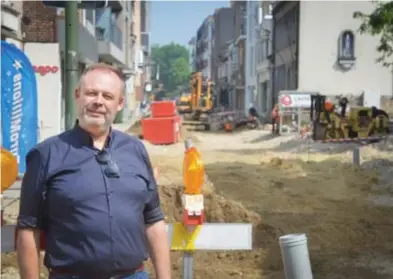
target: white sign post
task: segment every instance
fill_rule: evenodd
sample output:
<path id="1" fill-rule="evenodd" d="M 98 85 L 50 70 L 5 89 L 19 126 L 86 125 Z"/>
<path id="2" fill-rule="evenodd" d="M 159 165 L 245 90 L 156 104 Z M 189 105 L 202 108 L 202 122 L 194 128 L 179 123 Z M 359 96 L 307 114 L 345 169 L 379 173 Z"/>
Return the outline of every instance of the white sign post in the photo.
<path id="1" fill-rule="evenodd" d="M 297 123 L 293 126 L 297 125 L 298 132 L 300 132 L 302 122 L 301 111 L 311 108 L 311 95 L 315 95 L 319 93 L 313 92 L 291 91 L 280 91 L 278 95 L 279 105 L 280 120 L 279 127 L 279 133 L 282 134 L 283 119 L 283 115 L 289 112 L 292 116 L 292 122 L 294 123 L 297 114 Z"/>

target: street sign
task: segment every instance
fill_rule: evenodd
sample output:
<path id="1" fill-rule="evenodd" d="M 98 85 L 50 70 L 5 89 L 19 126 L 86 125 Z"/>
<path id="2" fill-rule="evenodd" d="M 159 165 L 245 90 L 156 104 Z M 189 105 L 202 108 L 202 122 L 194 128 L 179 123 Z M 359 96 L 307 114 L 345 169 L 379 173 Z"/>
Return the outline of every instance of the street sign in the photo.
<path id="1" fill-rule="evenodd" d="M 286 108 L 309 108 L 311 105 L 311 95 L 306 93 L 307 94 L 301 93 L 296 93 L 294 94 L 284 94 L 280 96 L 280 106 Z"/>
<path id="2" fill-rule="evenodd" d="M 182 223 L 175 223 L 173 224 L 167 224 L 167 229 L 170 247 L 172 251 L 187 251 L 208 250 L 212 251 L 227 250 L 252 250 L 252 225 L 245 223 L 207 223 L 197 226 L 193 232 L 188 232 Z M 5 225 L 1 227 L 1 236 L 2 234 L 1 249 L 2 253 L 15 251 L 15 245 L 16 227 L 13 223 L 12 225 Z"/>
<path id="3" fill-rule="evenodd" d="M 170 246 L 172 251 L 184 251 L 207 250 L 211 251 L 228 250 L 252 250 L 252 224 L 244 223 L 205 223 L 202 225 L 196 226 L 192 232 L 187 231 L 186 227 L 181 223 L 174 223 L 167 226 Z"/>

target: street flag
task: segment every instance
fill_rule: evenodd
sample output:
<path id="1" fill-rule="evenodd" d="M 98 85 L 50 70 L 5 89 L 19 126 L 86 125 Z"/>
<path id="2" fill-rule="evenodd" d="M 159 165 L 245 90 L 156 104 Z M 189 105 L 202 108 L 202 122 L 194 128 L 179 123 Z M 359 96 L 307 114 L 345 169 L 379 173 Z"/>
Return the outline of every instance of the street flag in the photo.
<path id="1" fill-rule="evenodd" d="M 18 170 L 21 175 L 26 171 L 25 158 L 30 149 L 37 144 L 38 136 L 38 119 L 37 96 L 37 88 L 35 72 L 31 63 L 23 51 L 11 44 L 1 40 L 1 128 L 2 146 L 9 151 L 16 157 L 18 164 Z"/>

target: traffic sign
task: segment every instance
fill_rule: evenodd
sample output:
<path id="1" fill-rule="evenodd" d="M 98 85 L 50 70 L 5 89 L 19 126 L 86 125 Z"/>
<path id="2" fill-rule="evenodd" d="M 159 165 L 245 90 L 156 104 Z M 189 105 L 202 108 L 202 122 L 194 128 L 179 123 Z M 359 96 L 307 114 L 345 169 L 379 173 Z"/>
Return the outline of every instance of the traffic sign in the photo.
<path id="1" fill-rule="evenodd" d="M 290 95 L 283 95 L 281 98 L 281 104 L 284 106 L 290 106 L 292 104 L 292 100 Z"/>

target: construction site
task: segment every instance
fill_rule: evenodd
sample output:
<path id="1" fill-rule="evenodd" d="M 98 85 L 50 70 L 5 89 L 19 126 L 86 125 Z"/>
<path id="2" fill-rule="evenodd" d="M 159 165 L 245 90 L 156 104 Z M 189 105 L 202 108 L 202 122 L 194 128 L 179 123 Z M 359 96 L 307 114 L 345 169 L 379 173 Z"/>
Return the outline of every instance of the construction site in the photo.
<path id="1" fill-rule="evenodd" d="M 253 250 L 243 252 L 196 252 L 195 257 L 195 278 L 267 278 L 272 279 L 284 277 L 278 237 L 290 233 L 306 233 L 314 278 L 371 278 L 380 279 L 393 277 L 391 262 L 393 254 L 393 185 L 390 179 L 393 175 L 392 142 L 386 141 L 361 148 L 361 166 L 356 168 L 352 164 L 352 150 L 356 144 L 318 144 L 292 136 L 272 137 L 269 132 L 256 130 L 231 133 L 183 132 L 182 137 L 191 137 L 201 153 L 207 174 L 204 189 L 207 222 L 249 222 L 253 224 Z M 155 145 L 145 142 L 153 163 L 160 171 L 158 182 L 160 195 L 167 223 L 181 219 L 182 165 L 184 149 L 182 142 L 166 146 Z M 18 278 L 15 253 L 2 254 L 2 278 Z M 6 222 L 14 223 L 18 212 L 18 200 L 3 208 Z M 173 278 L 181 278 L 181 252 L 172 252 Z"/>
<path id="2" fill-rule="evenodd" d="M 372 54 L 376 47 L 374 41 L 357 43 L 352 22 L 357 5 L 329 6 L 334 13 L 304 1 L 229 1 L 229 6 L 217 9 L 203 21 L 190 42 L 189 80 L 176 87 L 180 96 L 164 97 L 159 76 L 159 63 L 150 57 L 148 24 L 141 24 L 138 41 L 145 51 L 131 51 L 143 59 L 129 68 L 125 65 L 132 60 L 127 43 L 137 37 L 131 29 L 118 30 L 111 25 L 93 27 L 95 37 L 107 30 L 117 30 L 118 36 L 102 36 L 100 45 L 107 37 L 125 47 L 124 64 L 93 59 L 122 69 L 128 104 L 116 112 L 119 117 L 108 122 L 106 137 L 111 127 L 140 139 L 149 153 L 165 218 L 162 228 L 166 228 L 170 245 L 172 279 L 225 279 L 230 278 L 265 279 L 393 279 L 393 100 L 391 96 L 391 72 L 376 63 Z M 16 251 L 16 224 L 19 213 L 21 185 L 25 171 L 23 164 L 28 150 L 40 142 L 73 127 L 77 117 L 71 104 L 78 84 L 78 76 L 73 68 L 83 67 L 69 53 L 82 53 L 78 43 L 78 9 L 92 10 L 94 17 L 102 11 L 103 19 L 113 18 L 115 9 L 128 11 L 140 9 L 140 18 L 147 10 L 146 1 L 80 1 L 70 4 L 65 1 L 42 1 L 42 11 L 52 5 L 52 11 L 58 15 L 58 8 L 65 8 L 64 29 L 66 57 L 61 60 L 60 50 L 53 51 L 58 56 L 55 66 L 32 66 L 28 89 L 39 73 L 39 94 L 50 93 L 37 98 L 46 102 L 38 111 L 37 99 L 26 109 L 18 107 L 23 115 L 22 132 L 15 130 L 12 118 L 12 89 L 2 91 L 2 97 L 9 98 L 2 116 L 4 124 L 1 149 L 2 207 L 2 236 L 1 277 L 5 279 L 20 279 Z M 232 231 L 216 230 L 204 248 L 196 248 L 195 239 L 175 249 L 174 224 L 180 224 L 189 235 L 196 235 L 208 225 L 240 224 L 249 226 L 249 248 L 237 249 L 228 242 L 244 243 Z M 303 244 L 311 270 L 307 276 L 290 275 L 285 260 L 282 236 L 304 235 L 307 239 Z M 191 169 L 186 167 L 187 151 L 193 148 L 195 162 L 204 166 L 200 181 L 202 192 L 188 193 L 185 176 Z M 11 73 L 19 73 L 22 68 L 17 58 L 10 55 L 7 63 Z M 35 239 L 36 248 L 45 254 L 45 236 L 50 230 L 38 231 L 42 235 L 40 240 Z M 208 249 L 217 238 L 218 231 L 226 242 L 222 249 Z M 46 97 L 53 95 L 52 85 L 45 76 L 59 82 L 59 90 L 55 101 Z M 336 26 L 326 19 L 341 10 L 347 13 L 336 15 L 346 23 Z M 141 270 L 147 269 L 150 278 L 157 279 L 152 262 L 148 259 Z M 113 57 L 108 43 L 108 48 L 97 48 L 97 57 Z M 202 205 L 202 210 L 188 210 L 187 197 Z M 45 50 L 41 56 L 19 50 L 18 55 L 25 58 L 48 56 Z M 12 133 L 19 134 L 20 149 L 11 144 Z M 317 22 L 326 25 L 326 32 L 313 33 Z M 48 269 L 41 263 L 40 278 L 49 278 Z M 48 128 L 47 133 L 36 136 L 38 126 Z M 49 124 L 55 114 L 59 117 L 52 130 Z M 123 42 L 119 35 L 131 32 L 131 37 Z M 192 257 L 186 273 L 184 266 L 186 257 Z M 13 46 L 2 42 L 2 47 L 16 52 Z M 150 72 L 153 65 L 157 72 L 155 81 Z M 306 38 L 314 38 L 312 43 L 298 43 Z M 146 235 L 146 220 L 140 230 Z M 140 272 L 139 267 L 132 270 L 132 276 Z M 162 73 L 171 73 L 172 68 L 162 69 Z M 148 167 L 150 185 L 153 171 Z M 70 273 L 67 278 L 83 278 Z M 121 274 L 109 278 L 126 278 Z M 10 71 L 6 78 L 13 82 Z M 38 93 L 26 91 L 25 96 Z M 334 55 L 334 67 L 329 59 Z M 64 105 L 64 112 L 56 113 Z M 229 22 L 234 25 L 226 31 Z M 138 73 L 132 72 L 136 64 Z M 105 145 L 98 151 L 109 149 Z M 96 90 L 101 97 L 104 91 Z"/>

